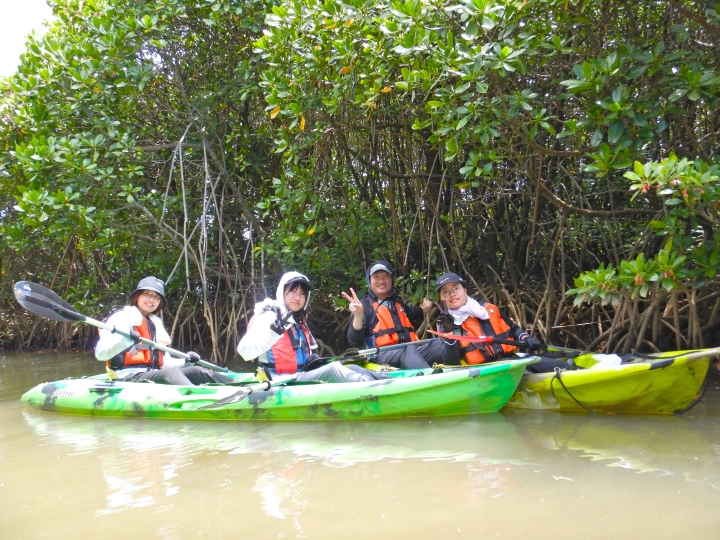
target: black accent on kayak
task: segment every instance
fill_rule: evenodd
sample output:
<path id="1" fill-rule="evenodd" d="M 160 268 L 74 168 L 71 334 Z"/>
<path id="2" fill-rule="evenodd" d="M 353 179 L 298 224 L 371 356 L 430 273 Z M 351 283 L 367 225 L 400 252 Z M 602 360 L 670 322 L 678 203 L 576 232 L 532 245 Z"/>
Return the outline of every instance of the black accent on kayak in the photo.
<path id="1" fill-rule="evenodd" d="M 670 358 L 668 359 L 664 359 L 657 361 L 651 361 L 649 362 L 650 366 L 649 369 L 651 370 L 664 368 L 669 366 L 673 364 L 675 360 L 675 358 Z"/>
<path id="2" fill-rule="evenodd" d="M 254 391 L 250 387 L 246 387 L 242 389 L 225 398 L 218 400 L 211 404 L 203 406 L 198 408 L 198 410 L 211 409 L 221 407 L 229 404 L 236 403 L 242 401 L 246 397 Z M 265 381 L 267 384 L 268 391 L 270 387 L 270 381 Z"/>
<path id="3" fill-rule="evenodd" d="M 302 374 L 302 372 L 298 372 L 288 379 L 275 379 L 275 381 L 264 381 L 260 383 L 246 386 L 237 392 L 225 398 L 218 400 L 211 404 L 200 407 L 197 410 L 211 409 L 221 407 L 225 405 L 239 402 L 255 392 L 266 392 L 278 386 L 286 385 L 294 381 Z"/>
<path id="4" fill-rule="evenodd" d="M 701 387 L 700 392 L 695 398 L 692 403 L 685 408 L 681 410 L 677 411 L 672 414 L 676 415 L 680 415 L 688 411 L 697 405 L 701 401 L 704 396 L 706 390 L 710 379 L 710 371 L 709 369 L 705 376 L 705 378 Z"/>
<path id="5" fill-rule="evenodd" d="M 593 411 L 577 400 L 567 388 L 562 380 L 561 374 L 562 370 L 558 367 L 554 368 L 555 373 L 550 382 L 550 388 L 553 398 L 557 399 L 554 392 L 553 381 L 557 378 L 563 388 L 570 397 L 579 405 L 584 409 L 592 414 L 598 414 Z"/>
<path id="6" fill-rule="evenodd" d="M 569 352 L 557 352 L 545 351 L 539 356 L 555 359 L 564 359 L 568 358 L 571 359 L 581 355 L 582 354 L 586 354 L 579 350 L 571 353 Z"/>
<path id="7" fill-rule="evenodd" d="M 121 392 L 124 389 L 119 387 L 113 386 L 115 387 L 107 386 L 98 386 L 100 385 L 87 389 L 91 393 L 105 394 L 103 393 L 112 394 Z"/>
<path id="8" fill-rule="evenodd" d="M 685 351 L 681 353 L 672 356 L 658 357 L 657 354 L 659 353 L 639 353 L 634 351 L 630 354 L 635 358 L 642 359 L 651 361 L 655 361 L 659 360 L 661 361 L 670 360 L 674 360 L 681 357 L 686 356 L 690 351 Z M 622 354 L 623 363 L 625 363 L 624 356 L 627 356 Z"/>

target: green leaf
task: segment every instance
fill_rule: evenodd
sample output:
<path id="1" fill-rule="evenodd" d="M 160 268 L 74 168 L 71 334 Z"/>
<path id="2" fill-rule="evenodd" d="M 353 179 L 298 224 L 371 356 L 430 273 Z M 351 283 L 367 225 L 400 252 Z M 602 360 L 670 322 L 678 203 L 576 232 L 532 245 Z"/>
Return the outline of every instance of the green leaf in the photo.
<path id="1" fill-rule="evenodd" d="M 608 131 L 608 141 L 610 144 L 614 144 L 622 137 L 624 130 L 623 124 L 620 121 L 613 123 L 610 127 Z"/>

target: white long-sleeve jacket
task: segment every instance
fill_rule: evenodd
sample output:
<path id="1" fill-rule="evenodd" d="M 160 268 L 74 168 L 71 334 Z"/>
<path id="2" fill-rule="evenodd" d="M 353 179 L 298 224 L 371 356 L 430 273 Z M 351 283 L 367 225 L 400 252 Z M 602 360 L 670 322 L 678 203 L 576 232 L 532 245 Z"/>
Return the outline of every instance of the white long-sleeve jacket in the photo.
<path id="1" fill-rule="evenodd" d="M 255 305 L 254 315 L 249 322 L 247 332 L 240 341 L 237 348 L 238 353 L 247 361 L 259 358 L 262 363 L 265 353 L 283 336 L 278 334 L 269 327 L 277 319 L 276 308 L 280 308 L 282 315 L 286 316 L 289 310 L 284 303 L 284 293 L 285 285 L 294 278 L 301 277 L 308 279 L 298 272 L 287 272 L 281 278 L 276 291 L 276 300 L 267 298 Z M 296 321 L 291 315 L 285 326 L 285 330 L 291 328 Z M 309 293 L 306 298 L 305 309 L 308 305 L 311 298 Z M 311 349 L 317 348 L 317 344 L 312 339 Z"/>
<path id="2" fill-rule="evenodd" d="M 100 328 L 98 341 L 95 348 L 95 355 L 97 360 L 102 361 L 108 360 L 130 348 L 134 344 L 131 339 Z M 121 310 L 116 312 L 109 317 L 105 323 L 127 333 L 132 327 L 139 326 L 142 322 L 142 315 L 136 306 L 127 306 Z M 154 323 L 156 330 L 156 342 L 166 346 L 170 346 L 171 340 L 163 325 L 162 319 L 152 313 L 148 318 Z M 183 366 L 185 359 L 174 357 L 168 354 L 163 355 L 163 367 Z M 137 370 L 139 368 L 128 368 Z"/>

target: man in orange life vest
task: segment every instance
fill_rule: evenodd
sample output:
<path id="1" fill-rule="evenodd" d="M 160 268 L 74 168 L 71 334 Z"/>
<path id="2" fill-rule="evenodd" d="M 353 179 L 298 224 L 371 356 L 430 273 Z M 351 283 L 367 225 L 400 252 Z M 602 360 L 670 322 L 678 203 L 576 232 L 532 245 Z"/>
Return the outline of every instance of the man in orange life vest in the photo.
<path id="1" fill-rule="evenodd" d="M 433 308 L 433 303 L 426 297 L 420 306 L 408 306 L 393 289 L 393 267 L 388 261 L 378 260 L 371 264 L 366 274 L 368 290 L 359 300 L 354 290 L 350 288 L 351 296 L 344 292 L 342 294 L 349 302 L 349 307 L 352 317 L 347 333 L 348 342 L 351 347 L 360 348 L 382 347 L 397 344 L 418 341 L 418 337 L 414 330 L 413 322 L 419 323 L 425 314 Z M 434 363 L 445 364 L 457 363 L 458 359 L 457 347 L 440 338 L 430 343 L 381 352 L 374 361 L 383 364 L 404 369 L 414 369 L 431 367 Z"/>
<path id="2" fill-rule="evenodd" d="M 494 343 L 490 344 L 472 343 L 461 340 L 464 334 L 478 337 L 491 336 L 506 340 L 525 341 L 529 349 L 534 350 L 542 347 L 542 342 L 531 336 L 499 310 L 498 307 L 488 302 L 478 301 L 468 296 L 464 279 L 457 274 L 451 272 L 441 275 L 436 282 L 436 290 L 447 309 L 440 314 L 437 322 L 439 331 L 457 334 L 459 351 L 469 365 L 500 359 L 505 356 L 513 354 L 518 349 L 514 346 Z"/>

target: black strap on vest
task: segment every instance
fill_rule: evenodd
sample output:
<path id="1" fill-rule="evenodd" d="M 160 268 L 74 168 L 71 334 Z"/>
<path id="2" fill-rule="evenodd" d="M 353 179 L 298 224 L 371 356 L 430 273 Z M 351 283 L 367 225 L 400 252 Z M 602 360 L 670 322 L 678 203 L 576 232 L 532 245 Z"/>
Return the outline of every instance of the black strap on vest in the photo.
<path id="1" fill-rule="evenodd" d="M 403 325 L 398 314 L 396 304 L 392 296 L 382 301 L 378 301 L 378 309 L 384 304 L 390 312 L 395 328 L 384 329 L 374 333 L 375 339 L 382 336 L 392 334 L 398 334 L 398 343 L 406 343 L 411 342 L 410 336 L 410 332 L 414 331 L 414 327 L 407 327 Z M 374 324 L 371 326 L 374 328 L 379 320 L 377 314 L 377 310 L 373 308 L 375 319 Z"/>
<path id="2" fill-rule="evenodd" d="M 287 332 L 291 345 L 294 351 L 304 347 L 308 359 L 312 353 L 310 348 L 310 344 L 305 335 L 302 324 L 296 322 Z M 266 371 L 266 375 L 269 375 L 268 369 L 276 370 L 276 365 L 274 361 L 263 363 L 263 365 Z M 294 330 L 297 330 L 302 337 L 301 339 L 296 338 Z M 305 364 L 297 365 L 298 370 L 302 370 Z"/>
<path id="3" fill-rule="evenodd" d="M 497 343 L 482 344 L 470 343 L 465 347 L 461 347 L 461 352 L 465 353 L 477 350 L 483 355 L 486 362 L 504 356 L 505 352 L 501 344 Z M 501 333 L 496 333 L 489 319 L 484 320 L 479 320 L 483 335 L 490 336 L 500 339 L 509 339 L 511 336 L 510 331 L 506 331 Z M 487 347 L 491 347 L 492 354 L 488 351 Z"/>
<path id="4" fill-rule="evenodd" d="M 151 369 L 159 369 L 159 351 L 152 346 L 150 347 L 152 360 L 151 365 Z M 147 320 L 150 337 L 150 341 L 156 341 L 156 326 L 148 316 Z"/>
<path id="5" fill-rule="evenodd" d="M 159 369 L 159 351 L 153 347 L 142 343 L 135 343 L 129 348 L 123 351 L 109 360 L 110 368 L 114 370 L 123 369 L 125 368 L 125 353 L 129 351 L 133 354 L 135 354 L 140 350 L 151 350 L 151 363 L 147 370 Z M 156 341 L 156 325 L 147 317 L 148 327 L 150 335 L 150 341 Z M 136 329 L 138 327 L 132 327 Z"/>

